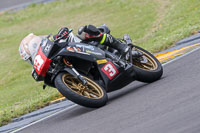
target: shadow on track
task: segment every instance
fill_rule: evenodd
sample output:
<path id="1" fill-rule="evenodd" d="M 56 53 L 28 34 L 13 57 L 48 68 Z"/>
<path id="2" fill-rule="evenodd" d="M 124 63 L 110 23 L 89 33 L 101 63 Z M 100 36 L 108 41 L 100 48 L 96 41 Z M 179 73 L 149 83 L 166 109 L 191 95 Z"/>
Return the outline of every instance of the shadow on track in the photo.
<path id="1" fill-rule="evenodd" d="M 73 119 L 81 116 L 90 112 L 95 111 L 93 110 L 103 109 L 103 107 L 95 109 L 96 108 L 88 108 L 81 106 L 77 105 L 79 106 L 76 106 L 76 107 L 66 111 L 62 113 L 62 117 L 56 118 L 60 120 L 57 121 L 68 120 Z M 108 104 L 104 106 L 109 106 L 109 104 L 112 104 L 112 101 L 120 98 L 128 94 L 133 93 L 143 87 L 149 84 L 140 83 L 135 85 L 131 84 L 124 88 L 120 90 L 118 90 L 114 92 L 109 93 L 109 97 Z"/>
<path id="2" fill-rule="evenodd" d="M 117 90 L 108 94 L 109 98 L 107 105 L 105 105 L 105 107 L 110 105 L 108 104 L 112 104 L 112 101 L 117 100 L 124 97 L 125 96 L 129 94 L 134 93 L 138 91 L 144 87 L 150 84 L 148 82 L 148 84 L 140 82 L 135 81 L 135 82 L 130 84 L 124 88 L 123 88 L 119 90 Z M 75 107 L 62 113 L 62 116 L 56 119 L 58 120 L 55 121 L 62 121 L 74 119 L 81 117 L 84 117 L 84 115 L 90 112 L 92 112 L 96 110 L 103 110 L 104 107 L 98 108 L 97 109 L 93 108 L 89 108 L 81 106 L 79 106 L 79 105 Z"/>
<path id="3" fill-rule="evenodd" d="M 119 99 L 129 94 L 134 93 L 138 91 L 144 87 L 153 83 L 157 82 L 166 78 L 166 77 L 163 76 L 162 78 L 157 81 L 150 83 L 145 83 L 137 81 L 135 81 L 131 83 L 125 87 L 119 90 L 113 91 L 115 92 L 107 93 L 109 94 L 109 98 L 108 102 L 114 101 L 113 100 Z M 106 104 L 108 105 L 110 103 Z"/>
<path id="4" fill-rule="evenodd" d="M 147 85 L 149 85 L 141 82 L 137 84 L 132 84 L 132 83 L 124 88 L 121 89 L 114 92 L 109 93 L 109 101 L 107 102 L 110 102 L 114 100 L 119 99 L 127 95 L 128 94 L 133 93 L 137 91 L 143 87 Z"/>
<path id="5" fill-rule="evenodd" d="M 81 106 L 80 107 L 79 105 L 75 107 L 62 113 L 62 117 L 60 117 L 56 118 L 60 120 L 57 121 L 63 121 L 72 119 L 80 117 L 85 114 L 86 114 L 95 110 L 94 108 L 88 108 Z"/>

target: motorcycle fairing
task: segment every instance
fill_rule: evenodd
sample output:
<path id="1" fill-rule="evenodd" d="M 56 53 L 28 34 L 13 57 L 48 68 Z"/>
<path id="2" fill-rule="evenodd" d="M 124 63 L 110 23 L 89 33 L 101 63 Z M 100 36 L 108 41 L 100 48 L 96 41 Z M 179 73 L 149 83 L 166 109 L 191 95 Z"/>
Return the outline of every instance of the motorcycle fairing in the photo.
<path id="1" fill-rule="evenodd" d="M 67 47 L 65 48 L 68 50 L 72 52 L 77 52 L 81 54 L 81 53 L 84 54 L 92 56 L 97 58 L 101 58 L 104 57 L 105 59 L 105 52 L 102 50 L 94 46 L 83 43 L 69 43 Z"/>
<path id="2" fill-rule="evenodd" d="M 97 47 L 82 43 L 69 43 L 66 47 L 60 50 L 58 54 L 55 55 L 58 56 L 65 56 L 68 60 L 69 58 L 69 61 L 75 58 L 79 60 L 82 60 L 90 62 L 96 62 L 96 60 L 106 59 L 105 58 L 105 52 L 102 50 L 98 48 Z"/>
<path id="3" fill-rule="evenodd" d="M 119 89 L 124 86 L 128 84 L 134 80 L 135 80 L 135 73 L 131 64 L 128 64 L 125 68 L 121 67 L 117 64 L 113 62 L 109 59 L 106 60 L 109 60 L 108 63 L 100 64 L 98 64 L 98 68 L 103 80 L 105 85 L 104 85 L 107 92 L 110 92 Z M 106 68 L 107 71 L 106 72 L 102 69 Z M 110 76 L 110 75 L 107 74 L 111 74 L 111 79 Z M 105 67 L 107 66 L 108 68 Z"/>
<path id="4" fill-rule="evenodd" d="M 52 42 L 47 39 L 43 39 L 40 45 L 37 53 L 33 61 L 33 69 L 34 69 L 32 73 L 33 78 L 37 81 L 42 81 L 46 75 L 47 72 L 52 61 L 52 60 L 47 57 L 49 57 L 53 47 L 54 46 Z"/>
<path id="5" fill-rule="evenodd" d="M 33 62 L 33 66 L 38 75 L 44 77 L 46 76 L 46 73 L 49 67 L 51 62 L 52 62 L 52 60 L 47 58 L 44 54 L 40 46 L 38 52 L 39 53 L 37 53 Z"/>

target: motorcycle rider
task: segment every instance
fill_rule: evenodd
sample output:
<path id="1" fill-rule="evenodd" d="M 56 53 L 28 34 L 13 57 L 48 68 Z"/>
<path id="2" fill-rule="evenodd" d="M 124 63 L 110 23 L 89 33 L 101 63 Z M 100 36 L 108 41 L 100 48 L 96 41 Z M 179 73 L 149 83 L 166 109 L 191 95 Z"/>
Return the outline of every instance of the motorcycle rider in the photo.
<path id="1" fill-rule="evenodd" d="M 61 28 L 58 33 L 51 38 L 49 39 L 54 42 L 55 40 L 60 38 L 61 37 L 63 38 L 59 40 L 58 43 L 63 44 L 62 42 L 64 42 L 64 44 L 66 44 L 65 42 L 79 42 L 83 41 L 86 42 L 95 41 L 100 43 L 100 44 L 108 46 L 118 50 L 121 54 L 125 55 L 129 50 L 129 48 L 127 44 L 124 44 L 119 41 L 120 40 L 115 39 L 112 35 L 104 33 L 102 33 L 99 29 L 92 25 L 85 25 L 87 26 L 80 27 L 78 31 L 78 35 L 75 36 L 73 33 L 70 33 L 69 29 L 66 27 Z M 31 33 L 22 40 L 19 48 L 19 52 L 21 56 L 24 60 L 29 62 L 31 65 L 33 61 L 35 56 L 43 37 L 41 36 L 37 36 L 32 33 Z"/>
<path id="2" fill-rule="evenodd" d="M 127 44 L 124 44 L 119 41 L 112 36 L 112 35 L 104 33 L 104 34 L 97 28 L 95 26 L 91 25 L 87 25 L 79 28 L 77 37 L 81 39 L 82 41 L 87 42 L 93 41 L 98 42 L 103 45 L 105 45 L 113 48 L 118 50 L 121 54 L 126 54 L 128 52 L 129 48 Z M 54 36 L 53 39 L 54 40 L 62 36 L 63 36 L 64 39 L 68 38 L 68 34 L 69 30 L 67 27 L 62 27 L 64 28 L 61 28 L 57 35 Z"/>

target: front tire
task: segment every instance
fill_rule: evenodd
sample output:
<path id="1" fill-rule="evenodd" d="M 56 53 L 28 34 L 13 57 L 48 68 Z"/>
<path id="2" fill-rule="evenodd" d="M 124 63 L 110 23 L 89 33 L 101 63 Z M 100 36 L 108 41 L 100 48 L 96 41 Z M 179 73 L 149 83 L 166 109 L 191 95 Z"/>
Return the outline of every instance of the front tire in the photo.
<path id="1" fill-rule="evenodd" d="M 108 99 L 106 91 L 96 83 L 92 80 L 88 78 L 83 76 L 83 78 L 87 80 L 88 83 L 87 86 L 83 86 L 79 80 L 70 74 L 68 73 L 61 73 L 59 74 L 58 74 L 54 81 L 55 83 L 56 88 L 58 89 L 60 93 L 68 99 L 80 105 L 87 107 L 96 108 L 104 106 L 107 102 Z"/>
<path id="2" fill-rule="evenodd" d="M 143 56 L 139 58 L 144 58 L 146 61 L 146 63 L 142 63 L 135 58 L 135 60 L 133 57 L 133 61 L 134 69 L 136 73 L 136 80 L 143 82 L 150 83 L 155 81 L 161 78 L 161 77 L 163 73 L 163 69 L 161 64 L 156 57 L 149 52 L 145 50 L 144 49 L 137 46 L 134 46 L 135 50 L 136 50 L 143 53 Z"/>

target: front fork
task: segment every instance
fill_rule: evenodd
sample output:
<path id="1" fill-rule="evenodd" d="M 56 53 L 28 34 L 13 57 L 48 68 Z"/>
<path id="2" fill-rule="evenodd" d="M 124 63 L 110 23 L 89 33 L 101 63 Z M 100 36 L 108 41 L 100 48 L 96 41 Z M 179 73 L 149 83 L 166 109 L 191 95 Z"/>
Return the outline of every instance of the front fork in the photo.
<path id="1" fill-rule="evenodd" d="M 57 59 L 57 62 L 55 66 L 54 64 L 54 69 L 53 69 L 50 71 L 49 72 L 51 75 L 51 79 L 50 77 L 52 85 L 53 83 L 53 82 L 56 76 L 62 71 L 63 71 L 67 72 L 75 77 L 81 81 L 82 85 L 86 86 L 87 84 L 87 80 L 84 79 L 80 73 L 79 75 L 79 72 L 74 68 L 70 62 L 65 59 L 61 59 L 63 58 L 59 56 Z M 44 83 L 43 88 L 44 90 L 48 84 L 49 86 L 49 83 L 46 83 L 44 79 Z M 63 65 L 60 64 L 63 64 L 64 61 L 64 65 L 65 65 L 63 69 Z"/>
<path id="2" fill-rule="evenodd" d="M 75 77 L 79 79 L 84 86 L 88 85 L 87 84 L 87 80 L 85 80 L 82 76 L 73 66 L 70 62 L 65 59 L 63 59 L 65 64 L 67 67 L 63 69 Z"/>

